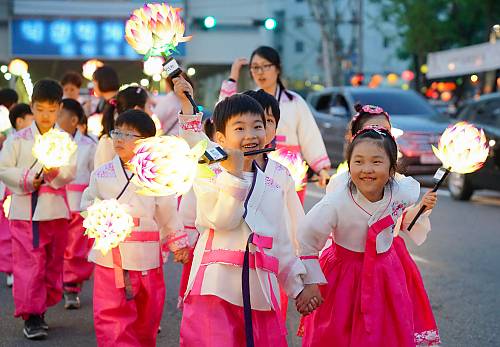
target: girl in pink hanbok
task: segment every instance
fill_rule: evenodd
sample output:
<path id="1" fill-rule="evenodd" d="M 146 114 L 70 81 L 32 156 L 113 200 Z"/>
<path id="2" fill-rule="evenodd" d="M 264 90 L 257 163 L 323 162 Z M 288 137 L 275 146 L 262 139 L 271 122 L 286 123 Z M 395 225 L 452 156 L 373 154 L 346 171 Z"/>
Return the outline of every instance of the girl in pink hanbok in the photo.
<path id="1" fill-rule="evenodd" d="M 429 215 L 437 199 L 435 193 L 426 193 L 421 202 L 416 204 L 420 191 L 419 184 L 413 178 L 403 176 L 394 180 L 397 158 L 397 147 L 394 139 L 388 130 L 380 128 L 365 128 L 357 133 L 348 147 L 346 155 L 349 166 L 348 178 L 340 182 L 309 212 L 299 227 L 298 237 L 301 249 L 300 253 L 307 270 L 304 280 L 306 287 L 296 306 L 301 310 L 312 297 L 323 297 L 325 303 L 303 321 L 303 346 L 392 346 L 396 347 L 414 346 L 422 343 L 415 328 L 413 304 L 405 273 L 408 264 L 400 260 L 394 245 L 394 238 L 398 231 L 406 229 L 421 206 L 425 204 L 426 210 L 408 236 L 421 245 L 430 229 Z M 334 246 L 325 249 L 318 262 L 318 253 L 324 246 L 333 229 Z M 325 276 L 328 284 L 318 288 L 317 283 L 325 283 Z M 414 289 L 426 292 L 423 287 Z"/>

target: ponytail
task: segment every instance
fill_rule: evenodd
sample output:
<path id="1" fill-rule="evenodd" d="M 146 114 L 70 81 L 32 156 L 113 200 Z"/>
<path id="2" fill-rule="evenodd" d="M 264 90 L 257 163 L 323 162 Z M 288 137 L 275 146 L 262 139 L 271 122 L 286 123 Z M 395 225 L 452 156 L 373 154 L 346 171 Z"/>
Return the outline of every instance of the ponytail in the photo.
<path id="1" fill-rule="evenodd" d="M 116 102 L 117 103 L 115 98 L 111 98 L 113 99 L 108 100 L 105 105 L 102 112 L 102 118 L 101 123 L 103 128 L 101 134 L 99 135 L 99 139 L 103 137 L 101 136 L 108 135 L 109 137 L 110 132 L 115 129 L 114 128 L 115 120 Z"/>
<path id="2" fill-rule="evenodd" d="M 277 83 L 280 89 L 278 97 L 278 101 L 280 101 L 282 92 L 283 93 L 285 93 L 285 94 L 289 100 L 290 101 L 294 100 L 294 96 L 286 89 L 279 75 L 278 76 Z"/>

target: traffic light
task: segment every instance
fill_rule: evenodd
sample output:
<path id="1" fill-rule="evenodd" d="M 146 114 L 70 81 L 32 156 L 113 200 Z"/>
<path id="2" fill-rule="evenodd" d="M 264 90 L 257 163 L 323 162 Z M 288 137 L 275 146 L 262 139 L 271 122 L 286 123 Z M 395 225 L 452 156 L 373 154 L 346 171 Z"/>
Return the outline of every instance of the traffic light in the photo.
<path id="1" fill-rule="evenodd" d="M 216 21 L 215 17 L 211 16 L 205 16 L 203 20 L 203 27 L 206 29 L 211 29 L 215 27 L 216 25 Z"/>
<path id="2" fill-rule="evenodd" d="M 266 30 L 276 30 L 278 25 L 278 23 L 276 19 L 270 17 L 263 20 L 254 20 L 253 22 L 254 26 L 259 27 L 263 26 Z"/>

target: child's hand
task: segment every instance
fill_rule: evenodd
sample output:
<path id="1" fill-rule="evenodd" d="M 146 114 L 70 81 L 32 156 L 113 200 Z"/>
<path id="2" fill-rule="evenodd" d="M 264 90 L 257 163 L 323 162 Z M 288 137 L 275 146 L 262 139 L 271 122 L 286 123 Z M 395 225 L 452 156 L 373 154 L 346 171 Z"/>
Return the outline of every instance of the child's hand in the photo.
<path id="1" fill-rule="evenodd" d="M 323 300 L 317 284 L 310 284 L 304 286 L 304 290 L 299 294 L 295 300 L 296 307 L 297 311 L 303 315 L 307 315 L 309 314 L 322 304 Z"/>
<path id="2" fill-rule="evenodd" d="M 433 208 L 434 208 L 437 202 L 437 193 L 430 190 L 426 193 L 425 193 L 420 204 L 420 206 L 425 206 L 425 208 L 424 212 Z"/>
<path id="3" fill-rule="evenodd" d="M 174 261 L 177 262 L 181 262 L 179 263 L 185 264 L 189 261 L 189 257 L 190 253 L 189 247 L 185 247 L 173 252 L 174 256 Z"/>
<path id="4" fill-rule="evenodd" d="M 43 170 L 43 176 L 48 182 L 53 180 L 59 173 L 59 169 L 57 168 L 52 168 L 48 169 L 44 167 Z"/>
<path id="5" fill-rule="evenodd" d="M 174 92 L 178 98 L 181 103 L 182 109 L 182 113 L 186 115 L 193 114 L 193 108 L 189 100 L 185 94 L 185 91 L 193 97 L 193 89 L 191 85 L 181 76 L 172 79 L 174 87 Z"/>
<path id="6" fill-rule="evenodd" d="M 38 190 L 41 185 L 43 181 L 43 177 L 38 177 L 40 178 L 34 178 L 32 183 L 34 190 Z"/>
<path id="7" fill-rule="evenodd" d="M 238 81 L 241 69 L 243 66 L 248 65 L 248 60 L 245 58 L 238 58 L 236 59 L 235 59 L 231 67 L 231 69 L 230 78 L 234 80 L 234 81 Z"/>
<path id="8" fill-rule="evenodd" d="M 242 150 L 228 149 L 224 149 L 228 155 L 228 159 L 221 162 L 221 165 L 231 174 L 238 177 L 242 178 L 243 176 L 242 174 L 244 162 L 244 156 Z"/>

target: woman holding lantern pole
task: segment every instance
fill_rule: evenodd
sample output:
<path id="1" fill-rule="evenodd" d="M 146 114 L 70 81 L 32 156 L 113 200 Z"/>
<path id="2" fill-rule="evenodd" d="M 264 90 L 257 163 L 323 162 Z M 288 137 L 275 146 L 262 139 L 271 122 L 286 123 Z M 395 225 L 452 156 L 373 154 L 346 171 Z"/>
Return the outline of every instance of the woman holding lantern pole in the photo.
<path id="1" fill-rule="evenodd" d="M 319 185 L 325 188 L 329 176 L 328 171 L 331 165 L 318 127 L 307 105 L 300 95 L 285 88 L 281 78 L 281 60 L 278 52 L 271 47 L 261 46 L 252 52 L 249 63 L 245 58 L 236 59 L 231 70 L 230 78 L 223 82 L 220 93 L 220 100 L 237 93 L 237 83 L 242 65 L 248 64 L 252 78 L 259 88 L 276 97 L 280 105 L 281 120 L 277 129 L 276 142 L 277 148 L 285 148 L 294 153 L 299 153 L 304 159 L 312 170 L 319 175 Z M 298 192 L 302 204 L 305 197 L 305 188 Z"/>

